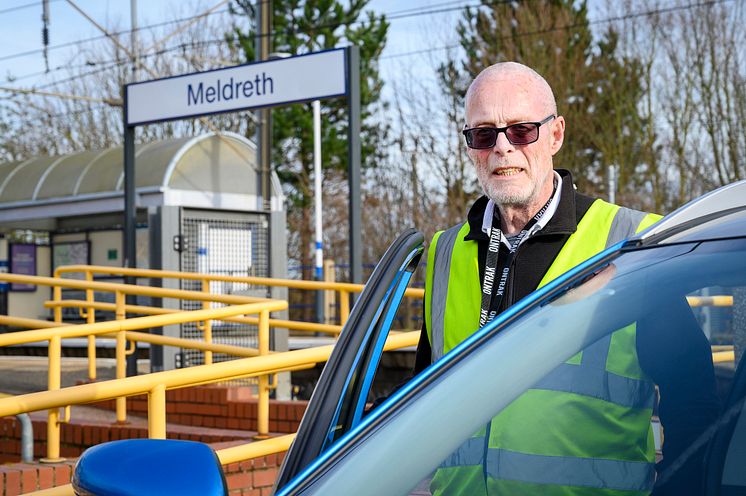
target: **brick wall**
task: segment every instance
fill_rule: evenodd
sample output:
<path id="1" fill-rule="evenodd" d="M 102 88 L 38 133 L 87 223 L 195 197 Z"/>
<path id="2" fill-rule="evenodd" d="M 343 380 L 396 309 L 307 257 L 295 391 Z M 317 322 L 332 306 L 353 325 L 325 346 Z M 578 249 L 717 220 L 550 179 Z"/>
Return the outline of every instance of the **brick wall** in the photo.
<path id="1" fill-rule="evenodd" d="M 88 447 L 104 442 L 123 439 L 148 438 L 147 428 L 127 425 L 121 426 L 105 424 L 93 424 L 74 421 L 70 423 L 61 425 L 60 440 L 60 457 L 77 457 Z M 0 463 L 14 462 L 20 460 L 20 445 L 21 429 L 20 424 L 15 417 L 0 418 Z M 252 433 L 248 433 L 244 436 L 194 432 L 181 432 L 169 430 L 167 437 L 171 439 L 179 439 L 203 442 L 209 444 L 220 442 L 239 440 L 246 442 L 250 441 Z M 34 459 L 46 456 L 46 420 L 32 420 L 34 439 Z"/>
<path id="2" fill-rule="evenodd" d="M 0 466 L 0 494 L 7 496 L 14 496 L 42 489 L 47 489 L 61 485 L 69 484 L 74 461 L 66 461 L 68 462 L 51 465 L 45 465 L 37 463 L 28 464 L 22 463 L 18 463 Z"/>
<path id="3" fill-rule="evenodd" d="M 0 468 L 0 495 L 13 496 L 69 483 L 76 459 L 86 446 L 110 440 L 147 437 L 145 430 L 138 428 L 101 425 L 63 425 L 61 455 L 68 458 L 65 462 L 57 464 L 44 464 L 37 461 L 33 463 L 13 463 L 20 459 L 20 427 L 14 417 L 0 418 L 0 462 L 4 463 Z M 227 465 L 223 467 L 230 496 L 269 496 L 285 453 L 279 453 Z M 195 435 L 169 432 L 168 439 L 194 440 L 208 443 L 216 450 L 246 443 L 250 439 L 238 439 L 228 440 L 225 436 Z M 44 456 L 46 447 L 45 443 L 39 441 L 42 433 L 46 434 L 46 423 L 42 421 L 34 421 L 35 453 L 35 461 Z"/>
<path id="4" fill-rule="evenodd" d="M 257 404 L 248 387 L 204 386 L 167 391 L 167 438 L 205 442 L 218 449 L 249 442 L 256 429 Z M 70 460 L 60 464 L 19 463 L 21 427 L 15 417 L 0 418 L 0 465 L 0 491 L 0 495 L 16 495 L 69 483 L 71 471 L 75 460 L 85 448 L 107 441 L 147 437 L 147 428 L 142 425 L 115 425 L 79 420 L 74 415 L 70 423 L 61 425 L 61 438 L 60 455 Z M 270 494 L 284 455 L 284 453 L 231 464 L 223 467 L 230 495 L 266 496 Z M 274 433 L 290 433 L 296 431 L 307 405 L 306 401 L 284 401 L 270 400 L 270 431 Z M 34 436 L 34 460 L 46 456 L 46 415 L 33 413 L 32 420 Z M 128 398 L 128 414 L 147 416 L 147 402 L 144 396 Z M 95 405 L 109 410 L 114 410 L 114 400 Z M 234 429 L 222 432 L 214 429 Z M 199 429 L 206 426 L 213 429 Z"/>
<path id="5" fill-rule="evenodd" d="M 257 430 L 257 401 L 248 387 L 202 386 L 166 391 L 167 422 L 198 427 L 211 427 L 224 429 Z M 276 433 L 296 433 L 308 401 L 288 401 L 270 400 L 269 411 L 269 431 Z M 127 411 L 135 415 L 147 416 L 147 400 L 145 396 L 135 396 L 127 399 Z M 116 409 L 114 400 L 94 404 L 97 406 L 111 410 Z"/>

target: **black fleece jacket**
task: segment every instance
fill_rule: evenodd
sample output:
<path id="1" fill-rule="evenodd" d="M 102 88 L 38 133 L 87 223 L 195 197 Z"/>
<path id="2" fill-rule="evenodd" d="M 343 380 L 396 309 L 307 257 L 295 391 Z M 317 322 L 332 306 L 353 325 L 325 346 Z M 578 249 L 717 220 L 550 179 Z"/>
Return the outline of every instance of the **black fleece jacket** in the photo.
<path id="1" fill-rule="evenodd" d="M 660 317 L 666 322 L 656 322 L 654 317 L 639 323 L 636 343 L 639 362 L 642 368 L 658 386 L 660 398 L 658 414 L 665 432 L 663 459 L 656 468 L 660 475 L 717 417 L 720 406 L 716 391 L 715 380 L 709 344 L 688 306 L 682 301 L 681 309 Z M 570 173 L 565 170 L 557 169 L 562 179 L 560 202 L 556 211 L 546 226 L 522 243 L 516 254 L 509 279 L 507 292 L 500 305 L 499 313 L 535 290 L 561 249 L 595 199 L 575 191 Z M 701 494 L 702 462 L 703 450 L 699 450 L 670 478 L 664 486 L 656 487 L 655 495 Z M 488 200 L 484 195 L 475 202 L 468 213 L 469 233 L 464 239 L 477 241 L 480 281 L 483 275 L 489 237 L 481 230 L 483 216 Z M 423 327 L 416 353 L 414 375 L 418 374 L 431 363 L 431 347 L 423 320 Z M 507 248 L 501 243 L 496 273 L 500 273 L 507 256 Z"/>

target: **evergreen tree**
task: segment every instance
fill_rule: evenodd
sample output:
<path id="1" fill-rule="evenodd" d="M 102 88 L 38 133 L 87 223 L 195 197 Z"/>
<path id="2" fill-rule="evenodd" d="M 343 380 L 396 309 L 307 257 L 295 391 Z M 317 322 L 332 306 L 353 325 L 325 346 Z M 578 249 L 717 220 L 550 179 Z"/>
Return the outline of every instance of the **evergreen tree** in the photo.
<path id="1" fill-rule="evenodd" d="M 374 167 L 384 152 L 387 127 L 370 118 L 380 101 L 382 83 L 378 70 L 378 59 L 385 45 L 389 24 L 384 17 L 363 11 L 370 0 L 272 0 L 272 31 L 270 43 L 270 52 L 283 52 L 295 55 L 351 45 L 360 46 L 361 74 L 361 131 L 363 167 Z M 312 216 L 313 128 L 311 103 L 290 105 L 273 109 L 273 166 L 281 180 L 289 201 L 289 220 L 291 231 L 291 244 L 297 244 L 291 250 L 305 268 L 311 266 Z M 347 124 L 348 120 L 346 99 L 328 99 L 321 102 L 322 126 L 322 166 L 325 171 L 341 171 L 337 176 L 345 174 L 348 166 Z M 247 32 L 235 27 L 230 39 L 240 44 L 247 61 L 255 61 L 255 23 Z M 254 19 L 255 0 L 234 0 L 234 12 Z M 347 224 L 345 219 L 333 220 L 340 228 Z M 304 278 L 310 278 L 312 273 L 304 271 Z"/>
<path id="2" fill-rule="evenodd" d="M 619 190 L 633 190 L 631 182 L 640 169 L 642 157 L 635 144 L 643 140 L 644 129 L 636 107 L 642 94 L 640 68 L 634 60 L 619 60 L 617 52 L 617 35 L 612 29 L 607 30 L 601 41 L 595 43 L 589 24 L 586 1 L 546 0 L 518 1 L 482 0 L 480 6 L 466 10 L 458 28 L 460 43 L 466 53 L 461 81 L 470 81 L 485 67 L 501 61 L 516 61 L 533 68 L 546 79 L 554 91 L 559 114 L 565 116 L 567 124 L 564 146 L 555 159 L 555 166 L 570 169 L 580 190 L 592 194 L 607 194 L 607 166 L 612 164 L 621 167 Z M 467 89 L 465 84 L 461 90 L 463 95 Z M 628 198 L 635 204 L 637 198 Z"/>

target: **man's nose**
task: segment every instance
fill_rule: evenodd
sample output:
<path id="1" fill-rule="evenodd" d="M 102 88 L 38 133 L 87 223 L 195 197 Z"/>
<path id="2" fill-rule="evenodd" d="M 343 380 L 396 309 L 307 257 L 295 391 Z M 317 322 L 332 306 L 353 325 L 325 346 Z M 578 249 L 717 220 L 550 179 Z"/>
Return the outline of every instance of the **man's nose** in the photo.
<path id="1" fill-rule="evenodd" d="M 515 150 L 514 145 L 511 144 L 507 138 L 505 132 L 500 132 L 497 136 L 493 151 L 501 155 L 513 152 Z"/>

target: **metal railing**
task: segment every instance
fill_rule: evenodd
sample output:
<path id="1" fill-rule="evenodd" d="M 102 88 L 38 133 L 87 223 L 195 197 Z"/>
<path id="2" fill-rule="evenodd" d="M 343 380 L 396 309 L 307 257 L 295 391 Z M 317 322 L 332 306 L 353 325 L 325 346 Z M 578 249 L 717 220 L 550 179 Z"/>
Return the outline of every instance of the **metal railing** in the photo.
<path id="1" fill-rule="evenodd" d="M 211 320 L 247 314 L 258 314 L 259 334 L 260 345 L 257 354 L 269 354 L 269 312 L 287 309 L 287 301 L 229 295 L 210 295 L 199 292 L 89 281 L 10 274 L 0 274 L 0 281 L 52 286 L 54 292 L 58 292 L 62 286 L 82 289 L 114 292 L 116 320 L 112 321 L 77 325 L 65 325 L 56 318 L 55 327 L 0 335 L 0 346 L 23 344 L 40 341 L 48 341 L 48 391 L 60 390 L 61 380 L 61 342 L 63 338 L 86 337 L 95 344 L 95 337 L 113 333 L 115 341 L 116 377 L 121 380 L 126 377 L 127 332 L 166 325 L 188 322 L 207 322 Z M 211 298 L 227 303 L 240 304 L 234 306 L 212 309 L 154 315 L 126 320 L 125 294 L 140 294 L 163 297 L 185 297 L 206 301 Z M 232 350 L 223 345 L 215 345 L 209 342 L 198 344 L 194 341 L 130 332 L 129 341 L 144 340 L 153 343 L 199 348 L 207 353 L 216 350 L 241 353 L 238 349 Z M 59 424 L 67 420 L 69 413 L 67 408 L 61 421 L 58 409 L 51 409 L 48 413 L 47 437 L 48 441 L 47 457 L 43 461 L 54 462 L 59 460 Z M 263 436 L 268 433 L 269 392 L 270 388 L 269 375 L 258 377 L 258 433 Z M 126 396 L 115 398 L 117 422 L 126 422 Z M 89 353 L 89 376 L 91 367 L 95 370 L 95 352 L 92 361 Z M 54 314 L 61 314 L 57 305 Z"/>
<path id="2" fill-rule="evenodd" d="M 168 279 L 191 280 L 203 281 L 203 292 L 209 292 L 211 282 L 223 282 L 240 283 L 258 286 L 277 287 L 311 290 L 328 290 L 339 293 L 340 309 L 340 326 L 343 326 L 349 317 L 350 309 L 350 295 L 361 292 L 365 285 L 349 283 L 285 279 L 249 276 L 234 276 L 148 269 L 135 269 L 116 267 L 88 265 L 71 265 L 58 267 L 54 272 L 54 277 L 62 277 L 62 274 L 81 273 L 85 275 L 86 279 L 91 279 L 97 274 L 102 275 Z M 422 298 L 424 294 L 424 289 L 408 288 L 405 292 L 405 296 L 411 298 Z"/>
<path id="3" fill-rule="evenodd" d="M 105 266 L 84 265 L 59 266 L 54 272 L 54 278 L 65 280 L 63 274 L 82 273 L 87 281 L 92 281 L 96 275 L 201 281 L 202 291 L 170 290 L 183 291 L 190 294 L 200 293 L 209 296 L 212 282 L 226 282 L 259 286 L 292 288 L 296 289 L 336 291 L 339 295 L 340 309 L 340 320 L 339 325 L 303 322 L 278 319 L 270 319 L 270 327 L 309 332 L 321 332 L 338 336 L 349 317 L 350 309 L 350 294 L 361 292 L 365 285 L 348 283 L 265 278 L 267 277 L 232 276 L 148 269 L 135 269 Z M 61 288 L 55 287 L 53 294 L 53 300 L 45 305 L 54 309 L 54 322 L 62 322 L 62 307 L 81 307 L 81 315 L 90 323 L 95 322 L 95 309 L 112 310 L 111 304 L 95 303 L 94 298 L 94 288 L 86 289 L 85 305 L 81 300 L 62 300 Z M 125 311 L 144 314 L 152 314 L 165 313 L 172 310 L 153 307 L 125 305 Z M 95 342 L 89 337 L 88 347 L 89 367 L 89 380 L 95 380 Z M 203 301 L 203 308 L 209 307 L 211 301 L 230 303 L 214 295 L 208 298 L 189 298 L 184 294 L 178 297 Z M 204 339 L 209 344 L 212 340 L 212 328 L 210 322 L 206 322 L 201 327 Z M 425 290 L 410 288 L 404 294 L 410 298 L 422 298 Z M 249 317 L 241 319 L 230 319 L 229 321 L 250 324 L 257 324 L 256 318 Z M 212 363 L 212 351 L 206 351 L 204 355 L 204 364 Z M 259 343 L 260 349 L 263 343 L 260 335 Z M 219 295 L 243 298 L 233 295 Z"/>
<path id="4" fill-rule="evenodd" d="M 71 404 L 83 404 L 119 398 L 146 393 L 148 404 L 148 433 L 150 438 L 166 439 L 166 390 L 246 377 L 270 374 L 326 361 L 332 352 L 333 345 L 318 347 L 279 353 L 149 374 L 22 395 L 0 399 L 0 417 L 46 409 L 56 411 L 60 408 L 68 409 Z M 244 445 L 217 451 L 221 465 L 287 450 L 294 436 L 293 434 Z M 390 335 L 384 347 L 384 351 L 415 346 L 419 339 L 419 331 Z M 256 303 L 218 309 L 182 312 L 205 318 L 207 312 L 220 312 L 223 317 L 255 309 L 269 303 Z M 36 341 L 46 333 L 65 333 L 69 337 L 80 334 L 75 328 L 98 326 L 103 327 L 109 322 L 23 332 L 37 334 Z M 35 493 L 41 495 L 73 495 L 72 488 L 68 485 Z M 132 321 L 149 319 L 153 322 L 158 319 L 182 317 L 181 321 L 187 321 L 180 315 L 141 317 L 118 323 L 122 325 Z M 268 319 L 264 316 L 262 320 L 265 324 Z M 268 311 L 261 311 L 266 315 Z"/>

